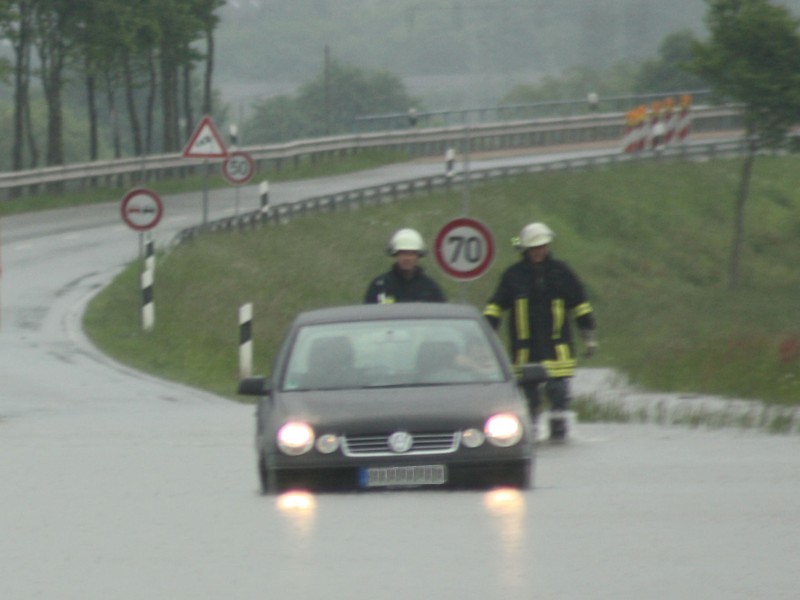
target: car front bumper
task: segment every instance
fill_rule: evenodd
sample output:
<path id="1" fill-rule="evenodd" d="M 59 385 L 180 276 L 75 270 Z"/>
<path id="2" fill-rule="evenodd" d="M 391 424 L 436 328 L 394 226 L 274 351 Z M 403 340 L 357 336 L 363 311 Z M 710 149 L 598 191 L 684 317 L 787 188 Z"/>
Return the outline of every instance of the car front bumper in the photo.
<path id="1" fill-rule="evenodd" d="M 458 488 L 486 488 L 507 486 L 525 489 L 529 487 L 532 480 L 533 460 L 531 456 L 511 459 L 475 461 L 442 461 L 442 457 L 430 456 L 429 460 L 410 462 L 397 461 L 393 462 L 381 461 L 361 463 L 357 465 L 277 467 L 271 468 L 278 490 L 303 489 L 311 491 L 336 491 L 343 490 L 411 488 L 415 489 Z"/>

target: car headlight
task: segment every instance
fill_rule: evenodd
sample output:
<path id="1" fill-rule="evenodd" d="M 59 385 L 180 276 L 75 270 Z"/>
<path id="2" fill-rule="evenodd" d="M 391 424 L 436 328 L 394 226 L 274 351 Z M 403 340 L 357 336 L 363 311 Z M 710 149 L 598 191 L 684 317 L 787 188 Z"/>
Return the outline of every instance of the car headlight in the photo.
<path id="1" fill-rule="evenodd" d="M 509 447 L 519 442 L 523 434 L 523 427 L 519 418 L 512 414 L 504 413 L 491 416 L 485 423 L 484 430 L 486 437 L 493 445 L 500 447 Z"/>
<path id="2" fill-rule="evenodd" d="M 295 456 L 303 454 L 309 451 L 313 446 L 315 438 L 313 429 L 307 424 L 303 422 L 288 422 L 281 427 L 277 433 L 277 444 L 280 450 L 284 453 L 291 456 Z"/>

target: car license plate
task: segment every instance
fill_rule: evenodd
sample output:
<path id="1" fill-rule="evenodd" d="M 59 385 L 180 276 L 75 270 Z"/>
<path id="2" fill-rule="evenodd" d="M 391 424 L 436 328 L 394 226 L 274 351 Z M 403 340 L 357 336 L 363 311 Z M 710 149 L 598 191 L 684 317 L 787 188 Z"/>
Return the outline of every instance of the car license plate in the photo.
<path id="1" fill-rule="evenodd" d="M 359 484 L 364 488 L 377 487 L 412 486 L 429 485 L 440 485 L 446 483 L 447 477 L 447 470 L 445 465 L 421 465 L 417 466 L 376 467 L 360 469 L 359 477 Z"/>

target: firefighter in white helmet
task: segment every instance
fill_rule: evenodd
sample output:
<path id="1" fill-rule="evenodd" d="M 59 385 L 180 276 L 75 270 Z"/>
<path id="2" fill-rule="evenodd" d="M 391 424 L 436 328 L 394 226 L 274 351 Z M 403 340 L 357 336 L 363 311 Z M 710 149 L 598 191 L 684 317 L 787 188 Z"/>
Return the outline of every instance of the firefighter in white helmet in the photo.
<path id="1" fill-rule="evenodd" d="M 538 362 L 547 368 L 549 378 L 544 387 L 550 403 L 550 433 L 552 441 L 563 441 L 567 436 L 567 412 L 570 400 L 569 379 L 573 376 L 576 365 L 575 348 L 572 332 L 571 321 L 575 323 L 583 339 L 586 357 L 593 354 L 597 346 L 594 335 L 595 323 L 593 312 L 580 279 L 565 262 L 556 259 L 551 255 L 550 246 L 555 236 L 552 230 L 544 223 L 536 222 L 524 226 L 515 242 L 515 246 L 522 254 L 521 259 L 505 270 L 484 311 L 485 316 L 493 328 L 497 328 L 505 311 L 510 311 L 509 332 L 512 359 L 516 367 L 526 363 Z M 539 410 L 539 391 L 537 387 L 526 390 L 532 417 L 536 420 Z"/>
<path id="2" fill-rule="evenodd" d="M 364 297 L 364 303 L 425 302 L 445 302 L 446 298 L 438 284 L 426 274 L 417 263 L 427 252 L 423 237 L 414 229 L 404 228 L 395 232 L 390 239 L 387 248 L 387 254 L 395 259 L 393 267 L 387 272 L 376 277 L 371 281 Z"/>

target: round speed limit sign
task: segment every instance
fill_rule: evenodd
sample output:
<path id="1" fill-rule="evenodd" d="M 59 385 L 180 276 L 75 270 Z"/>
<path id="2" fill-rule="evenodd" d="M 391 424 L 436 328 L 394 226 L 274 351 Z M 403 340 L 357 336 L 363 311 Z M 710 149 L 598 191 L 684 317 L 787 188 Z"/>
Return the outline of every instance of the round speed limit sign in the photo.
<path id="1" fill-rule="evenodd" d="M 441 229 L 437 236 L 435 244 L 435 257 L 441 269 L 449 276 L 455 279 L 464 281 L 476 279 L 485 273 L 493 261 L 495 252 L 493 238 L 488 228 L 479 221 L 466 217 L 452 220 Z"/>
<path id="2" fill-rule="evenodd" d="M 223 165 L 223 174 L 230 183 L 237 185 L 244 184 L 252 178 L 256 169 L 255 163 L 250 154 L 242 151 L 236 151 L 229 154 Z"/>

